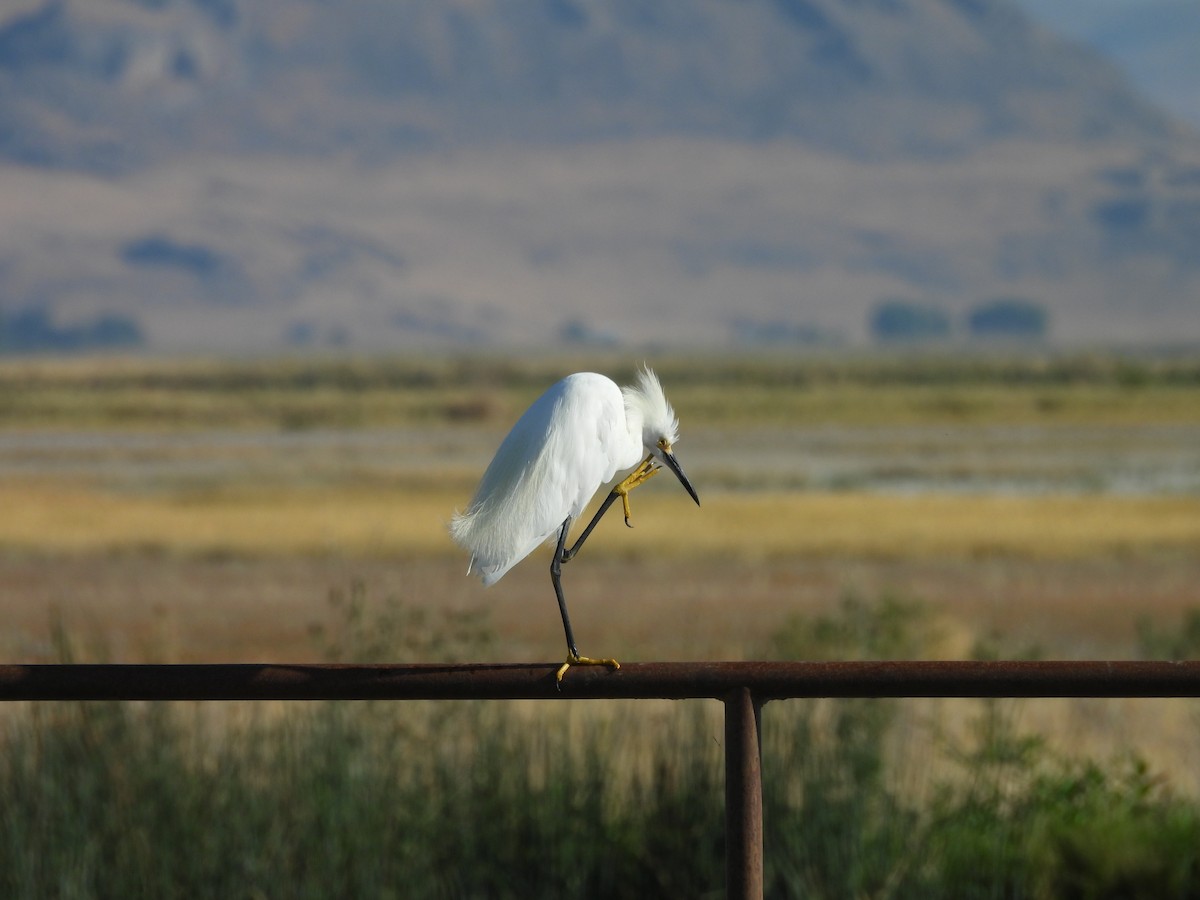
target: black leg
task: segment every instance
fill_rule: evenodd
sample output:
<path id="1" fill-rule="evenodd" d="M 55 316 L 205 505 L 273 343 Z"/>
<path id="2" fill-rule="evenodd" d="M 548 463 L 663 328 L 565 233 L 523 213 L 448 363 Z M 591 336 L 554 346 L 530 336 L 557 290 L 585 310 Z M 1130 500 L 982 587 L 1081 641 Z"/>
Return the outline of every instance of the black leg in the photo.
<path id="1" fill-rule="evenodd" d="M 602 658 L 594 659 L 580 656 L 574 640 L 561 583 L 561 569 L 562 563 L 570 560 L 575 554 L 602 514 L 619 494 L 614 493 L 606 501 L 576 544 L 568 551 L 565 547 L 568 532 L 572 520 L 569 516 L 563 523 L 550 569 L 552 581 L 558 602 L 568 649 L 568 657 L 556 672 L 556 683 L 560 690 L 563 677 L 569 667 L 573 665 L 603 665 L 615 670 L 621 667 L 615 659 Z"/>
<path id="2" fill-rule="evenodd" d="M 572 519 L 568 517 L 564 522 L 560 532 L 556 550 L 552 560 L 550 569 L 552 581 L 560 610 L 567 644 L 570 655 L 576 658 L 578 655 L 571 627 L 561 584 L 561 563 L 571 558 L 578 546 L 578 542 L 568 555 L 563 552 L 568 532 Z"/>
<path id="3" fill-rule="evenodd" d="M 620 496 L 615 488 L 606 498 L 582 533 L 569 550 L 564 551 L 567 526 L 571 520 L 564 524 L 564 528 L 560 538 L 556 559 L 561 558 L 562 563 L 569 561 L 576 555 L 599 521 L 612 505 Z"/>

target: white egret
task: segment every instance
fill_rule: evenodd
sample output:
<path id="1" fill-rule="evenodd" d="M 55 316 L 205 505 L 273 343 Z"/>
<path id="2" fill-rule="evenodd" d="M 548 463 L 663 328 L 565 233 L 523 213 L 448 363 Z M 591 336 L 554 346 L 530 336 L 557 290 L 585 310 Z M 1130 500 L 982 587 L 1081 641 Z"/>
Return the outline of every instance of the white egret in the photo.
<path id="1" fill-rule="evenodd" d="M 556 675 L 559 682 L 571 664 L 619 666 L 615 659 L 592 659 L 578 655 L 561 586 L 561 565 L 573 559 L 601 518 L 617 498 L 621 498 L 626 524 L 630 526 L 629 492 L 667 466 L 698 505 L 698 497 L 672 452 L 678 437 L 678 422 L 655 374 L 647 368 L 638 373 L 635 385 L 620 388 L 604 375 L 576 372 L 553 385 L 523 414 L 500 445 L 465 512 L 455 513 L 449 526 L 452 539 L 471 554 L 468 573 L 477 572 L 485 586 L 493 584 L 543 542 L 558 538 L 550 568 L 569 653 Z M 612 480 L 616 473 L 637 466 L 617 484 L 572 546 L 567 550 L 567 533 L 600 486 Z"/>

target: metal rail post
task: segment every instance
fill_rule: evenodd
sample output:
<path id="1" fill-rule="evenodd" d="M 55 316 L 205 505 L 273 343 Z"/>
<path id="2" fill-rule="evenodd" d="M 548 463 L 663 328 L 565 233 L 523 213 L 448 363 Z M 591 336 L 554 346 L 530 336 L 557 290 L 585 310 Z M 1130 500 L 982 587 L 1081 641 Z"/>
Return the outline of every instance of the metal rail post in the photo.
<path id="1" fill-rule="evenodd" d="M 763 868 L 763 831 L 760 726 L 761 704 L 747 687 L 730 692 L 724 699 L 725 713 L 725 779 L 726 895 L 729 900 L 761 900 L 764 891 Z"/>

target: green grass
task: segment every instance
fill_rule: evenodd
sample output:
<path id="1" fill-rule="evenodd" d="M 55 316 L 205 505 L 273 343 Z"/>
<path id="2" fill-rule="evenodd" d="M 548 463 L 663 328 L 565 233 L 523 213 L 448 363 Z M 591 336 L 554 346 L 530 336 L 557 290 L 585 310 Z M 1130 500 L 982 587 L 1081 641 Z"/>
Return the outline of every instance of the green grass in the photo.
<path id="1" fill-rule="evenodd" d="M 226 730 L 219 739 L 203 735 L 202 715 L 164 705 L 80 704 L 39 707 L 9 731 L 0 775 L 5 801 L 0 817 L 0 889 L 6 897 L 533 897 L 720 896 L 723 846 L 719 752 L 705 718 L 681 709 L 633 773 L 621 767 L 622 745 L 639 740 L 636 716 L 575 730 L 577 744 L 539 722 L 509 718 L 499 704 L 343 704 L 308 707 Z M 1008 757 L 978 748 L 965 759 L 962 783 L 942 785 L 929 807 L 919 808 L 889 782 L 879 743 L 892 722 L 888 703 L 845 703 L 828 719 L 797 702 L 768 707 L 765 749 L 768 896 L 940 897 L 1195 896 L 1200 889 L 1200 809 L 1171 795 L 1142 765 L 1057 767 L 1038 758 L 1036 744 Z"/>
<path id="2" fill-rule="evenodd" d="M 579 358 L 340 358 L 255 361 L 104 360 L 10 361 L 0 364 L 0 427 L 201 429 L 205 428 L 362 428 L 438 422 L 510 422 L 543 389 L 567 372 L 591 367 L 626 382 L 637 364 L 623 357 L 598 356 Z M 653 360 L 676 407 L 685 412 L 689 425 L 764 423 L 1055 422 L 1072 423 L 1200 422 L 1200 364 L 1189 358 L 1132 358 L 1113 355 L 982 356 L 974 354 L 931 358 L 895 356 L 787 357 L 666 357 Z"/>
<path id="3" fill-rule="evenodd" d="M 582 704 L 346 702 L 275 707 L 94 703 L 35 704 L 5 719 L 0 777 L 0 895 L 13 898 L 328 897 L 717 897 L 723 888 L 723 831 L 720 727 L 709 704 L 625 705 L 609 715 L 589 715 Z M 1190 897 L 1200 895 L 1200 805 L 1178 797 L 1137 759 L 1102 764 L 1056 760 L 1037 738 L 1018 731 L 1010 701 L 979 703 L 971 730 L 945 741 L 952 764 L 917 790 L 893 758 L 899 703 L 866 701 L 776 701 L 763 712 L 767 895 L 771 897 Z M 849 600 L 832 616 L 791 622 L 776 640 L 780 655 L 820 647 L 839 657 L 921 653 L 921 605 L 887 598 L 877 603 Z M 368 615 L 360 592 L 339 596 L 343 618 L 337 634 L 323 635 L 331 654 L 344 659 L 375 656 L 387 644 L 422 656 L 438 645 L 449 657 L 487 638 L 465 622 L 433 623 L 393 606 L 382 618 Z"/>

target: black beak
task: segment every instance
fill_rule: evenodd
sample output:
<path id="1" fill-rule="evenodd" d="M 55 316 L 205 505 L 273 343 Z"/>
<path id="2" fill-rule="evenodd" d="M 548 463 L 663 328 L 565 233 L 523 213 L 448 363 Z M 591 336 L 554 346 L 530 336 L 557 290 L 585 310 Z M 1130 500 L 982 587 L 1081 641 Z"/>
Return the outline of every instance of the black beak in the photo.
<path id="1" fill-rule="evenodd" d="M 699 507 L 700 502 L 696 492 L 681 468 L 674 455 L 668 451 L 664 451 L 662 455 L 664 461 L 667 467 L 673 472 L 687 492 Z"/>

